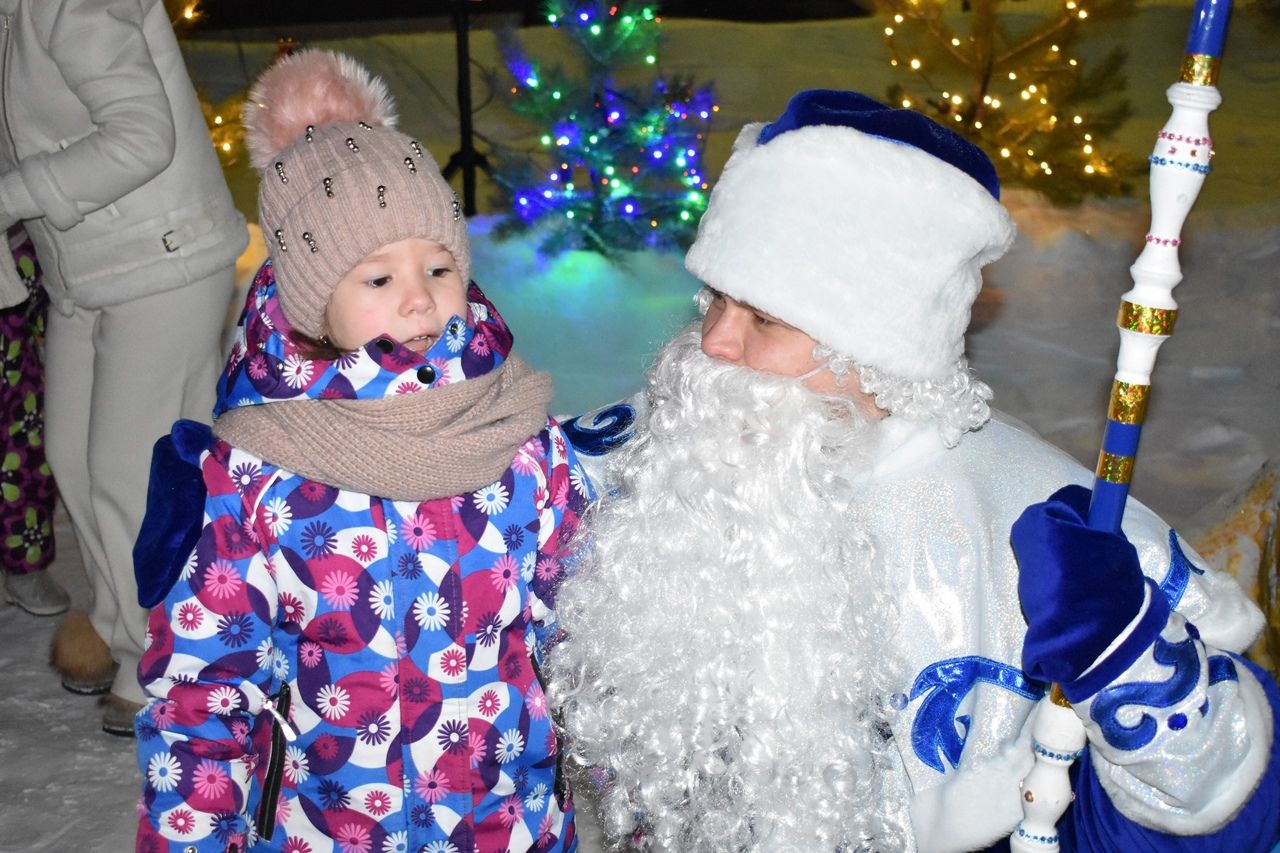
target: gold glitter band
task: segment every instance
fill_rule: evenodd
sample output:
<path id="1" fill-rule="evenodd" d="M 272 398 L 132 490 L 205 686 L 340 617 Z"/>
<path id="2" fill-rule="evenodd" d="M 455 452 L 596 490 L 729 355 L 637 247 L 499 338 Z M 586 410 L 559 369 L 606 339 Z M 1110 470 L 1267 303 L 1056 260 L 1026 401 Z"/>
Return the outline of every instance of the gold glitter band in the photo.
<path id="1" fill-rule="evenodd" d="M 1142 424 L 1145 420 L 1147 405 L 1151 386 L 1114 381 L 1107 415 L 1108 419 L 1124 424 Z"/>
<path id="2" fill-rule="evenodd" d="M 1072 707 L 1070 703 L 1063 693 L 1059 684 L 1052 683 L 1049 698 L 1052 703 L 1061 707 L 1068 708 Z"/>
<path id="3" fill-rule="evenodd" d="M 1128 484 L 1131 479 L 1134 463 L 1134 456 L 1120 456 L 1103 451 L 1100 454 L 1095 474 L 1098 479 L 1115 484 Z"/>
<path id="4" fill-rule="evenodd" d="M 1220 63 L 1220 59 L 1207 54 L 1186 54 L 1183 61 L 1180 82 L 1203 86 L 1212 86 L 1216 85 Z"/>
<path id="5" fill-rule="evenodd" d="M 1168 336 L 1173 334 L 1178 312 L 1176 309 L 1162 309 L 1139 305 L 1123 299 L 1116 320 L 1117 327 L 1135 332 L 1158 336 Z"/>

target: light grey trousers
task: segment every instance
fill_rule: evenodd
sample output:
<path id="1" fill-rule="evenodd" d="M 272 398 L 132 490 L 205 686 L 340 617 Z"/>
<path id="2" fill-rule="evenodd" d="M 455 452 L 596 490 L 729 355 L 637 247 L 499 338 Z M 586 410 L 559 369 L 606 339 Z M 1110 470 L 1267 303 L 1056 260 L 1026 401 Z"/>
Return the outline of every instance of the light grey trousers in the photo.
<path id="1" fill-rule="evenodd" d="M 90 619 L 120 667 L 111 692 L 133 702 L 146 701 L 136 675 L 146 630 L 146 612 L 138 603 L 131 552 L 144 514 L 153 444 L 181 417 L 209 423 L 217 377 L 222 367 L 221 334 L 234 282 L 234 267 L 230 267 L 185 287 L 98 309 L 75 308 L 70 317 L 51 309 L 47 328 L 45 401 L 47 456 L 78 541 L 92 594 Z"/>

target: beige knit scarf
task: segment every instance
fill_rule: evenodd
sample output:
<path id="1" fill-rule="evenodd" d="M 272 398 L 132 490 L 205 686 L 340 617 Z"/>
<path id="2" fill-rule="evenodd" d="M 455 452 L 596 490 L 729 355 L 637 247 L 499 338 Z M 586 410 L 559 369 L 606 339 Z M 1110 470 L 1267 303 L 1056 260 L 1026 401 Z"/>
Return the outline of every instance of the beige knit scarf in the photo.
<path id="1" fill-rule="evenodd" d="M 463 494 L 492 483 L 505 473 L 520 446 L 544 427 L 553 390 L 550 376 L 533 370 L 513 352 L 498 369 L 461 382 L 419 392 L 371 400 L 313 400 L 281 401 L 229 410 L 217 418 L 212 429 L 218 437 L 273 464 L 319 482 L 384 498 L 419 501 Z"/>

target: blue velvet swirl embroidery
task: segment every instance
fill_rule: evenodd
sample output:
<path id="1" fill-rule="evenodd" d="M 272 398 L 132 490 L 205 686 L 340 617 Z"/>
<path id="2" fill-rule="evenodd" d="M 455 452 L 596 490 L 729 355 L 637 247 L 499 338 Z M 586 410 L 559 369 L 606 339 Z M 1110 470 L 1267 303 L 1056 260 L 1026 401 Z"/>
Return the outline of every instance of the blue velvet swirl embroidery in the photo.
<path id="1" fill-rule="evenodd" d="M 635 410 L 630 404 L 620 403 L 562 422 L 562 427 L 568 439 L 578 453 L 593 456 L 602 456 L 627 442 L 634 434 L 631 427 L 635 419 Z M 583 424 L 584 418 L 591 418 L 588 425 Z"/>
<path id="2" fill-rule="evenodd" d="M 1116 749 L 1130 751 L 1142 748 L 1155 739 L 1159 725 L 1152 716 L 1144 712 L 1134 726 L 1124 726 L 1117 718 L 1120 708 L 1129 705 L 1139 705 L 1154 708 L 1167 708 L 1185 699 L 1197 685 L 1200 671 L 1198 651 L 1194 640 L 1190 637 L 1174 644 L 1157 635 L 1153 647 L 1153 658 L 1160 664 L 1174 667 L 1174 672 L 1165 682 L 1135 682 L 1104 689 L 1095 696 L 1090 709 L 1090 716 L 1099 726 L 1107 742 Z"/>
<path id="3" fill-rule="evenodd" d="M 1209 682 L 1210 686 L 1222 681 L 1239 681 L 1238 674 L 1233 660 L 1228 655 L 1213 655 L 1208 658 Z"/>
<path id="4" fill-rule="evenodd" d="M 958 765 L 969 729 L 970 716 L 958 714 L 960 705 L 976 683 L 987 682 L 1034 701 L 1044 695 L 1045 687 L 1014 666 L 979 656 L 968 656 L 936 662 L 920 672 L 912 686 L 909 699 L 913 701 L 926 693 L 912 724 L 912 747 L 920 761 L 940 773 L 946 773 L 943 757 L 955 769 Z"/>
<path id="5" fill-rule="evenodd" d="M 1170 529 L 1169 534 L 1169 540 L 1171 556 L 1169 569 L 1165 577 L 1160 583 L 1160 589 L 1168 602 L 1171 609 L 1176 609 L 1188 586 L 1191 573 L 1204 574 L 1204 570 L 1197 567 L 1187 558 L 1181 548 L 1176 531 Z"/>

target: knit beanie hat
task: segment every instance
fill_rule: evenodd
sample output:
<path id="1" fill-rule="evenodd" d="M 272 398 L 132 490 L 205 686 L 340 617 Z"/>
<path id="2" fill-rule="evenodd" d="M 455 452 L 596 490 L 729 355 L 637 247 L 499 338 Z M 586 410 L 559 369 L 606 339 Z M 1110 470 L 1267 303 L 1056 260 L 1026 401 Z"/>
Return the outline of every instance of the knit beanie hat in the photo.
<path id="1" fill-rule="evenodd" d="M 854 361 L 911 380 L 942 379 L 952 374 L 962 353 L 971 307 L 981 286 L 981 267 L 1003 255 L 1015 238 L 1014 224 L 998 200 L 999 186 L 994 167 L 982 151 L 957 134 L 914 111 L 890 108 L 858 93 L 810 89 L 795 96 L 777 122 L 747 125 L 738 137 L 685 260 L 687 269 L 710 286 L 779 318 Z"/>
<path id="2" fill-rule="evenodd" d="M 396 130 L 395 106 L 385 84 L 349 56 L 321 50 L 303 50 L 279 60 L 252 86 L 242 116 L 252 163 L 260 172 L 259 219 L 275 272 L 279 296 L 286 316 L 295 329 L 316 339 L 324 334 L 324 311 L 338 283 L 361 259 L 380 246 L 411 237 L 428 238 L 452 252 L 464 282 L 470 281 L 470 251 L 459 202 L 441 175 L 437 163 L 418 141 Z"/>

